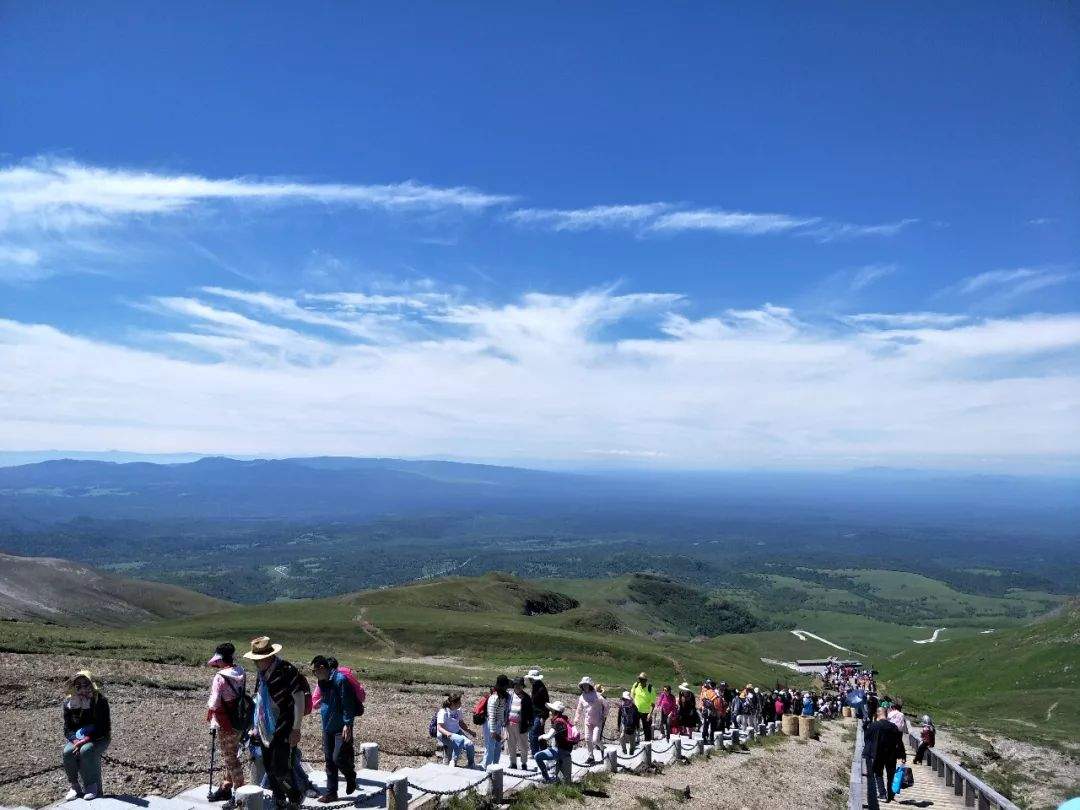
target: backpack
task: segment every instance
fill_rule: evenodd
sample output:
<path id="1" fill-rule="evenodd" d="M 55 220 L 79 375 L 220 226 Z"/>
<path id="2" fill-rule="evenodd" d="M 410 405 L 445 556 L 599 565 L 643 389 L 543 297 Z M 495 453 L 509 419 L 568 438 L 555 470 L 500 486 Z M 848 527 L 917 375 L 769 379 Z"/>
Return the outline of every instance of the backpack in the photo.
<path id="1" fill-rule="evenodd" d="M 338 666 L 337 670 L 346 678 L 354 693 L 357 704 L 355 713 L 357 717 L 364 714 L 364 705 L 366 698 L 366 688 L 356 677 L 351 668 Z M 322 701 L 321 685 L 316 685 L 311 697 L 312 709 L 318 709 Z"/>
<path id="2" fill-rule="evenodd" d="M 430 720 L 428 730 L 429 736 L 433 738 L 437 737 L 437 730 L 438 724 L 437 720 L 438 714 L 437 712 Z"/>
<path id="3" fill-rule="evenodd" d="M 473 721 L 475 725 L 480 725 L 486 722 L 487 708 L 487 704 L 490 694 L 481 697 L 475 705 L 473 711 Z"/>
<path id="4" fill-rule="evenodd" d="M 352 670 L 348 667 L 343 667 L 339 666 L 338 671 L 346 677 L 346 679 L 352 687 L 358 704 L 364 704 L 366 700 L 366 688 L 358 679 Z M 358 714 L 363 712 L 358 710 Z"/>
<path id="5" fill-rule="evenodd" d="M 581 741 L 581 734 L 578 728 L 572 723 L 568 722 L 566 723 L 567 733 L 567 744 L 574 745 Z"/>
<path id="6" fill-rule="evenodd" d="M 234 729 L 242 735 L 246 733 L 253 724 L 254 716 L 254 702 L 252 698 L 247 692 L 245 686 L 238 689 L 230 679 L 226 678 L 227 683 L 234 693 L 235 699 L 227 704 L 227 716 Z"/>

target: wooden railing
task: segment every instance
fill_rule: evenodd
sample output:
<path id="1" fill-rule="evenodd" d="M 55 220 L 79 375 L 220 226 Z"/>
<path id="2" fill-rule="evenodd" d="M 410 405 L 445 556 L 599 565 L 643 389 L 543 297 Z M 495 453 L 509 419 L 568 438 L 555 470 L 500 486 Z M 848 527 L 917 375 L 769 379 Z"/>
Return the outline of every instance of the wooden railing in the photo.
<path id="1" fill-rule="evenodd" d="M 865 781 L 863 771 L 863 758 L 862 754 L 864 743 L 863 726 L 861 721 L 856 720 L 856 735 L 850 774 L 849 789 L 849 810 L 862 810 L 864 806 L 864 797 Z"/>
<path id="2" fill-rule="evenodd" d="M 952 787 L 957 797 L 962 797 L 966 806 L 976 807 L 980 810 L 991 810 L 996 807 L 1002 810 L 1021 810 L 1018 806 L 972 774 L 947 755 L 935 748 L 929 748 L 924 755 L 924 761 L 945 783 L 946 787 Z M 910 749 L 913 753 L 921 741 L 914 733 L 909 733 Z"/>

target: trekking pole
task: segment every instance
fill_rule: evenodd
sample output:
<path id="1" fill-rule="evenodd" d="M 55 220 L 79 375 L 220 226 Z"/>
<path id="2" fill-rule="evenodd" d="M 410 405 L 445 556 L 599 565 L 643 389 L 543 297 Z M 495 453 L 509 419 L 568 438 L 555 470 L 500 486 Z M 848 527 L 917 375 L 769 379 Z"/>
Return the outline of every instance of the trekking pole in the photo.
<path id="1" fill-rule="evenodd" d="M 208 800 L 213 796 L 213 777 L 215 762 L 217 728 L 212 726 L 211 731 L 210 754 L 209 777 L 209 783 L 207 796 Z"/>

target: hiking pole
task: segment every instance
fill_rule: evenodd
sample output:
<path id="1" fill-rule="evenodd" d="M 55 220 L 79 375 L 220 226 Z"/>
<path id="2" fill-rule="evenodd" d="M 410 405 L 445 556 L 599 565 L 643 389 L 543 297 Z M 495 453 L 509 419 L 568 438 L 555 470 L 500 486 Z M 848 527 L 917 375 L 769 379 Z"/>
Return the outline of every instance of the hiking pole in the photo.
<path id="1" fill-rule="evenodd" d="M 209 783 L 207 797 L 209 801 L 213 795 L 213 777 L 215 762 L 217 728 L 212 726 L 211 730 L 210 755 L 209 778 Z"/>

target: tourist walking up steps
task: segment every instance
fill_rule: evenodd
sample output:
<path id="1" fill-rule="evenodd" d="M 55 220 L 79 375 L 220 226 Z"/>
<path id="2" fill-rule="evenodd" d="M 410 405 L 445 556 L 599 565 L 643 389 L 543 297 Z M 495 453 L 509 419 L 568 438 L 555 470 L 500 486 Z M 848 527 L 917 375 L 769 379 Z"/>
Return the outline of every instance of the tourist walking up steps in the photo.
<path id="1" fill-rule="evenodd" d="M 720 717 L 724 711 L 723 699 L 716 687 L 714 680 L 710 678 L 705 680 L 699 694 L 699 701 L 701 716 L 701 729 L 702 737 L 706 744 L 712 745 L 719 722 Z"/>
<path id="2" fill-rule="evenodd" d="M 645 741 L 652 740 L 652 712 L 657 700 L 657 694 L 646 673 L 642 671 L 630 691 L 638 713 L 638 722 L 642 730 Z"/>
<path id="3" fill-rule="evenodd" d="M 325 793 L 317 800 L 324 804 L 338 801 L 339 772 L 345 779 L 345 794 L 352 794 L 356 789 L 355 750 L 353 732 L 354 721 L 357 711 L 356 692 L 344 673 L 338 670 L 337 661 L 320 655 L 312 659 L 311 663 L 320 693 L 319 711 L 322 725 L 322 737 L 324 760 L 327 778 Z"/>
<path id="4" fill-rule="evenodd" d="M 579 681 L 579 689 L 581 693 L 578 699 L 574 716 L 574 725 L 580 729 L 584 729 L 584 736 L 589 762 L 599 762 L 600 757 L 595 756 L 596 749 L 601 746 L 602 726 L 605 713 L 605 704 L 602 696 L 596 691 L 592 678 L 585 676 Z"/>
<path id="5" fill-rule="evenodd" d="M 518 677 L 513 681 L 513 691 L 510 696 L 510 704 L 507 728 L 507 752 L 509 756 L 509 767 L 513 769 L 518 768 L 517 761 L 520 754 L 521 769 L 527 769 L 530 752 L 528 734 L 532 726 L 534 710 L 531 695 L 526 691 L 524 678 Z"/>
<path id="6" fill-rule="evenodd" d="M 232 643 L 226 642 L 217 646 L 207 665 L 217 670 L 212 678 L 207 708 L 207 719 L 212 729 L 216 731 L 217 744 L 224 763 L 224 777 L 219 787 L 207 797 L 212 802 L 233 800 L 234 791 L 245 784 L 245 772 L 238 755 L 241 744 L 241 737 L 250 727 L 249 709 L 250 705 L 246 690 L 246 673 L 243 667 L 234 662 L 235 647 Z"/>
<path id="7" fill-rule="evenodd" d="M 631 755 L 635 752 L 636 744 L 637 712 L 629 691 L 624 691 L 618 707 L 617 722 L 617 732 L 619 737 L 622 754 Z"/>
<path id="8" fill-rule="evenodd" d="M 531 696 L 534 714 L 532 723 L 528 735 L 531 754 L 534 758 L 540 749 L 540 738 L 543 732 L 549 713 L 547 706 L 550 700 L 549 693 L 543 681 L 543 675 L 540 669 L 529 669 L 525 681 L 531 685 Z"/>
<path id="9" fill-rule="evenodd" d="M 71 788 L 65 798 L 69 800 L 80 797 L 89 801 L 102 795 L 101 759 L 111 740 L 111 717 L 109 703 L 88 670 L 79 670 L 71 680 L 70 692 L 63 703 L 63 721 L 64 735 L 67 741 L 62 750 L 62 762 Z"/>
<path id="10" fill-rule="evenodd" d="M 665 740 L 670 740 L 671 728 L 676 718 L 677 706 L 677 702 L 670 685 L 665 685 L 662 689 L 657 701 L 657 707 L 659 711 L 660 717 L 661 730 Z"/>
<path id="11" fill-rule="evenodd" d="M 700 716 L 697 709 L 695 697 L 692 687 L 685 682 L 679 685 L 678 705 L 672 733 L 689 736 L 698 726 L 700 722 Z"/>
<path id="12" fill-rule="evenodd" d="M 877 719 L 866 726 L 864 733 L 864 747 L 863 756 L 867 763 L 867 805 L 870 810 L 878 810 L 879 800 L 883 798 L 888 802 L 893 801 L 892 783 L 898 760 L 906 761 L 906 752 L 901 733 L 894 723 L 888 721 L 885 708 L 877 711 Z"/>
<path id="13" fill-rule="evenodd" d="M 303 678 L 294 665 L 278 656 L 283 646 L 264 636 L 252 639 L 250 651 L 244 654 L 244 658 L 254 661 L 258 671 L 255 690 L 255 722 L 251 734 L 258 743 L 268 785 L 280 807 L 286 800 L 298 805 L 304 796 L 290 777 L 292 750 L 300 741 L 307 689 Z"/>
<path id="14" fill-rule="evenodd" d="M 462 698 L 461 693 L 451 693 L 446 695 L 441 708 L 436 716 L 436 732 L 444 747 L 444 764 L 456 767 L 459 754 L 464 750 L 466 754 L 468 768 L 475 768 L 475 742 L 464 735 L 475 738 L 475 733 L 463 721 L 460 709 Z"/>
<path id="15" fill-rule="evenodd" d="M 539 751 L 535 759 L 544 782 L 552 782 L 557 780 L 558 775 L 563 773 L 564 764 L 571 758 L 574 742 L 571 738 L 570 722 L 566 714 L 567 706 L 561 701 L 556 701 L 547 705 L 551 713 L 551 730 L 541 737 L 546 740 L 553 740 L 554 744 L 548 748 Z M 552 777 L 549 773 L 547 767 L 547 763 L 554 763 L 556 776 Z"/>
<path id="16" fill-rule="evenodd" d="M 488 697 L 486 704 L 485 720 L 483 728 L 485 750 L 484 763 L 485 767 L 499 762 L 509 711 L 509 695 L 510 679 L 504 674 L 500 674 L 497 678 L 495 684 Z"/>
<path id="17" fill-rule="evenodd" d="M 936 743 L 936 730 L 929 715 L 923 715 L 922 720 L 922 727 L 920 733 L 920 742 L 916 750 L 914 760 L 914 764 L 921 764 L 928 748 L 934 747 Z"/>

